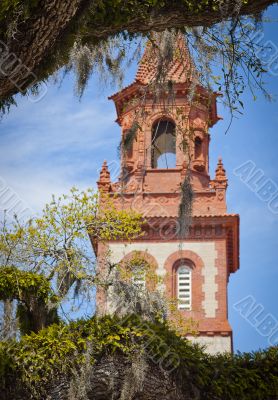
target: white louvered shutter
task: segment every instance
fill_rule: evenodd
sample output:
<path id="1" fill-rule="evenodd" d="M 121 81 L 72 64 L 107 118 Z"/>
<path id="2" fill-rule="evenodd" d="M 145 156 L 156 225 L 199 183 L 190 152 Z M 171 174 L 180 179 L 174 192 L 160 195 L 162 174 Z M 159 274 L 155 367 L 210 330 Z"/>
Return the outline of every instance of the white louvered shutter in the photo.
<path id="1" fill-rule="evenodd" d="M 178 308 L 181 310 L 191 310 L 192 294 L 192 287 L 191 289 L 192 280 L 191 276 L 192 272 L 191 273 L 191 268 L 185 265 L 182 265 L 178 268 L 177 273 L 177 290 L 178 304 Z"/>

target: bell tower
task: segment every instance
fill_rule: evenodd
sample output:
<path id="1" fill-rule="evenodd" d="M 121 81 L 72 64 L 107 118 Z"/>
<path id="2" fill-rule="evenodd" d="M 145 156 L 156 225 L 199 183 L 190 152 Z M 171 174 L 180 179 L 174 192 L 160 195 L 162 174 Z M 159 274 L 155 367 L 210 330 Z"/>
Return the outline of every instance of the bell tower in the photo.
<path id="1" fill-rule="evenodd" d="M 232 331 L 228 321 L 227 287 L 230 273 L 235 272 L 239 267 L 239 216 L 227 213 L 226 200 L 228 181 L 222 160 L 219 159 L 213 180 L 209 174 L 209 146 L 210 138 L 209 129 L 218 121 L 216 100 L 218 94 L 207 90 L 199 84 L 183 38 L 178 37 L 172 61 L 164 77 L 166 85 L 160 85 L 159 74 L 162 69 L 159 58 L 154 49 L 147 45 L 134 82 L 109 98 L 115 102 L 118 123 L 122 129 L 121 150 L 121 176 L 117 182 L 111 182 L 110 175 L 106 161 L 103 165 L 97 187 L 104 193 L 119 195 L 113 200 L 118 208 L 133 209 L 143 214 L 145 222 L 144 227 L 144 235 L 130 243 L 113 241 L 97 246 L 97 255 L 100 256 L 105 247 L 109 249 L 112 262 L 117 263 L 136 252 L 152 260 L 156 272 L 163 282 L 163 287 L 169 298 L 178 298 L 178 307 L 185 317 L 190 317 L 198 323 L 198 336 L 191 339 L 207 346 L 207 351 L 211 353 L 232 351 Z M 98 308 L 104 312 L 108 310 L 107 300 L 99 293 L 97 297 Z"/>

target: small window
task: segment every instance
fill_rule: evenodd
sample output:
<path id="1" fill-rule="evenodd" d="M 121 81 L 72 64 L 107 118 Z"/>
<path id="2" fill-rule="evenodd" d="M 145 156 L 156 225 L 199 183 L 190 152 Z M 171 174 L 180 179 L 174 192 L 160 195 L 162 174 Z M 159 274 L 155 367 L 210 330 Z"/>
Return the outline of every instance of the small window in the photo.
<path id="1" fill-rule="evenodd" d="M 195 159 L 199 159 L 201 157 L 202 153 L 202 140 L 198 137 L 196 137 L 195 142 Z"/>
<path id="2" fill-rule="evenodd" d="M 177 270 L 177 293 L 178 305 L 178 309 L 183 310 L 191 310 L 191 276 L 192 272 L 190 267 L 186 265 L 181 265 Z"/>
<path id="3" fill-rule="evenodd" d="M 152 146 L 151 150 L 152 154 L 152 161 L 151 159 L 152 168 L 176 168 L 176 143 L 175 124 L 168 120 L 160 120 L 154 124 L 152 130 Z"/>

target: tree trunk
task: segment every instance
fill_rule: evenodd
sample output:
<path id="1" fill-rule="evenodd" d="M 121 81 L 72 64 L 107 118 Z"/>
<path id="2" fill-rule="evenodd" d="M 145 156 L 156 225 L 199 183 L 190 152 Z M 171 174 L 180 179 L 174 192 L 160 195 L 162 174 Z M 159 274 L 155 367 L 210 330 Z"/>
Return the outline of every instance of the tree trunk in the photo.
<path id="1" fill-rule="evenodd" d="M 15 34 L 14 38 L 7 43 L 0 43 L 0 97 L 6 97 L 12 94 L 20 91 L 24 92 L 25 88 L 36 81 L 35 70 L 51 50 L 54 45 L 63 31 L 75 16 L 81 4 L 85 0 L 48 0 L 40 2 L 37 12 L 20 27 L 20 31 Z"/>
<path id="2" fill-rule="evenodd" d="M 149 360 L 147 360 L 142 363 L 140 358 L 133 358 L 115 353 L 114 355 L 107 355 L 103 354 L 99 360 L 94 364 L 81 369 L 75 376 L 71 374 L 71 376 L 56 373 L 52 380 L 47 382 L 41 380 L 37 386 L 37 394 L 32 398 L 30 388 L 23 383 L 17 375 L 13 380 L 11 376 L 1 393 L 4 400 L 30 400 L 30 398 L 52 400 L 155 400 L 159 399 L 168 400 L 188 400 L 200 398 L 198 391 L 194 389 L 192 384 L 186 386 L 184 382 L 179 381 L 175 374 L 169 373 L 161 369 L 159 365 Z"/>
<path id="3" fill-rule="evenodd" d="M 156 364 L 149 362 L 143 364 L 133 359 L 132 361 L 127 357 L 116 354 L 112 356 L 104 356 L 85 373 L 84 375 L 81 370 L 80 374 L 74 382 L 64 377 L 53 383 L 47 386 L 48 400 L 149 400 L 155 400 L 159 399 L 168 400 L 190 400 L 191 396 L 187 393 L 182 392 L 178 387 L 175 381 L 170 374 L 164 371 Z M 84 395 L 84 386 L 86 390 Z"/>
<path id="4" fill-rule="evenodd" d="M 93 2 L 87 0 L 45 0 L 39 2 L 39 6 L 33 11 L 31 16 L 24 23 L 20 24 L 20 30 L 6 43 L 0 40 L 0 99 L 4 100 L 16 93 L 21 92 L 36 81 L 38 72 L 41 66 L 53 53 L 55 46 L 74 32 L 70 31 L 74 21 L 78 22 L 78 17 L 86 13 L 86 7 Z M 162 31 L 166 28 L 190 26 L 209 26 L 227 18 L 235 13 L 235 5 L 241 1 L 234 1 L 223 0 L 222 12 L 214 11 L 210 2 L 205 11 L 190 11 L 185 3 L 175 2 L 166 0 L 164 6 L 154 6 L 149 9 L 148 16 L 132 12 L 124 23 L 99 23 L 95 22 L 93 13 L 90 25 L 90 41 L 93 37 L 98 40 L 105 39 L 109 36 L 114 35 L 125 30 L 132 33 L 143 33 L 152 30 Z M 258 14 L 272 4 L 278 2 L 271 0 L 249 0 L 247 4 L 243 5 L 239 11 L 240 15 Z M 109 5 L 103 0 L 105 11 L 109 15 Z M 139 8 L 142 0 L 137 0 Z M 122 6 L 121 0 L 118 6 Z M 40 80 L 44 76 L 38 76 Z M 58 64 L 57 68 L 63 66 Z"/>

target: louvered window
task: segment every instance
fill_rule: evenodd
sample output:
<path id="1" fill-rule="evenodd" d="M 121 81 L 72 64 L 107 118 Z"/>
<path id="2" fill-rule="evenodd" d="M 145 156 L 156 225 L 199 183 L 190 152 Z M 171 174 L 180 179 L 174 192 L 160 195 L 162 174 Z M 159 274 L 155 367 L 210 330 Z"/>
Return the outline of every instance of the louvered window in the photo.
<path id="1" fill-rule="evenodd" d="M 191 289 L 191 283 L 192 279 L 191 276 L 192 272 L 190 267 L 186 265 L 180 265 L 177 271 L 177 288 L 178 308 L 181 310 L 191 310 L 191 300 L 192 302 L 191 296 L 192 298 Z"/>

